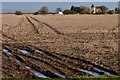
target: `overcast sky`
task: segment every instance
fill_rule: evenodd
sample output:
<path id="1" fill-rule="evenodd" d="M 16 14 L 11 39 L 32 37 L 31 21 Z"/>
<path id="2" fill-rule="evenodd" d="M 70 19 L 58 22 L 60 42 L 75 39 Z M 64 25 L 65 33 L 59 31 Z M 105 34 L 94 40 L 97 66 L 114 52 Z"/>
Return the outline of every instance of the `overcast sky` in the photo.
<path id="1" fill-rule="evenodd" d="M 47 6 L 50 12 L 54 12 L 56 8 L 60 7 L 61 8 L 64 10 L 65 9 L 71 9 L 69 8 L 73 5 L 74 6 L 86 6 L 90 7 L 93 3 L 95 6 L 99 6 L 104 5 L 108 7 L 110 8 L 108 9 L 116 9 L 114 8 L 118 7 L 118 2 L 2 2 L 2 11 L 5 12 L 15 12 L 16 10 L 20 10 L 20 11 L 28 13 L 29 12 L 33 12 L 37 11 L 43 6 Z"/>
<path id="2" fill-rule="evenodd" d="M 119 2 L 120 0 L 0 0 L 3 2 Z"/>

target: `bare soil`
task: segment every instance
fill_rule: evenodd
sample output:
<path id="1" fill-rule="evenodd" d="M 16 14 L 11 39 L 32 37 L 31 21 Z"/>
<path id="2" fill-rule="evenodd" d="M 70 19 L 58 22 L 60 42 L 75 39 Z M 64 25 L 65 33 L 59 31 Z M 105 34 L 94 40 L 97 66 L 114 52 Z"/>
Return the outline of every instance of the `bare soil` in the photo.
<path id="1" fill-rule="evenodd" d="M 37 15 L 27 14 L 16 16 L 18 15 L 10 14 L 2 14 L 2 41 L 3 49 L 7 49 L 13 55 L 8 55 L 3 50 L 2 56 L 3 54 L 2 60 L 3 64 L 2 67 L 3 73 L 3 77 L 24 77 L 35 78 L 39 77 L 37 76 L 30 70 L 25 67 L 28 66 L 37 71 L 40 72 L 49 77 L 62 77 L 56 73 L 61 73 L 61 74 L 66 76 L 67 77 L 79 76 L 84 75 L 92 75 L 90 74 L 82 71 L 79 69 L 83 69 L 95 72 L 100 74 L 101 75 L 109 75 L 104 72 L 99 71 L 94 68 L 98 68 L 112 73 L 116 75 L 120 74 L 118 64 L 118 31 L 118 15 Z M 25 50 L 29 52 L 29 54 L 24 54 L 19 50 Z M 37 50 L 39 50 L 42 52 L 37 52 Z M 18 63 L 16 59 L 20 61 Z M 44 54 L 40 53 L 43 52 Z"/>

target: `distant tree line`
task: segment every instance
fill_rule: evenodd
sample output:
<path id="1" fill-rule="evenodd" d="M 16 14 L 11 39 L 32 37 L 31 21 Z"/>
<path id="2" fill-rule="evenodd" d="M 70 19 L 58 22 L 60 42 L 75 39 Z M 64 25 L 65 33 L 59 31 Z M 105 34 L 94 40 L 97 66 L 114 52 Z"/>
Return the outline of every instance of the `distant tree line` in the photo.
<path id="1" fill-rule="evenodd" d="M 20 11 L 17 11 L 16 10 L 15 15 L 21 15 L 24 14 Z"/>
<path id="2" fill-rule="evenodd" d="M 72 6 L 70 10 L 71 11 L 73 12 L 73 10 L 76 15 L 76 13 L 79 14 L 90 14 L 91 13 L 91 9 L 90 8 L 86 6 L 82 6 L 78 7 Z M 109 9 L 105 6 L 100 6 L 100 10 L 101 8 L 102 12 L 98 13 L 95 14 L 103 14 L 107 13 Z M 67 12 L 67 14 L 68 14 L 68 13 Z"/>
<path id="3" fill-rule="evenodd" d="M 43 14 L 58 14 L 60 12 L 63 12 L 63 14 L 91 14 L 91 9 L 89 7 L 85 6 L 81 6 L 79 7 L 75 6 L 71 6 L 71 8 L 69 9 L 64 9 L 66 10 L 62 11 L 62 8 L 57 8 L 55 11 L 55 13 L 49 12 L 48 8 L 46 6 L 42 6 L 44 7 L 40 7 L 42 8 L 37 11 L 33 13 L 34 15 Z M 110 9 L 105 6 L 100 6 L 100 9 L 103 11 L 100 13 L 95 13 L 98 14 L 104 14 L 109 13 L 107 14 L 112 14 L 116 13 L 116 14 L 120 13 L 120 10 L 117 8 L 114 9 L 116 10 L 108 10 Z M 15 14 L 17 15 L 21 15 L 24 14 L 20 11 L 16 11 Z"/>
<path id="4" fill-rule="evenodd" d="M 41 14 L 48 14 L 49 12 L 48 8 L 46 6 L 42 6 L 44 7 L 40 7 L 42 8 L 36 12 L 34 12 L 34 15 Z"/>

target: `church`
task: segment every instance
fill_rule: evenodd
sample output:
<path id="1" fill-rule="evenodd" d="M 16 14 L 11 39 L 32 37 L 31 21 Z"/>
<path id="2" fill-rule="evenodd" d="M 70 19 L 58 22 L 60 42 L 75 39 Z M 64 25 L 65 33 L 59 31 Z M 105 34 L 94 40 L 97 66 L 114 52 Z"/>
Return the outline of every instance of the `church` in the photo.
<path id="1" fill-rule="evenodd" d="M 101 6 L 94 6 L 92 3 L 91 10 L 92 15 L 93 14 L 98 13 L 102 13 L 102 11 Z"/>

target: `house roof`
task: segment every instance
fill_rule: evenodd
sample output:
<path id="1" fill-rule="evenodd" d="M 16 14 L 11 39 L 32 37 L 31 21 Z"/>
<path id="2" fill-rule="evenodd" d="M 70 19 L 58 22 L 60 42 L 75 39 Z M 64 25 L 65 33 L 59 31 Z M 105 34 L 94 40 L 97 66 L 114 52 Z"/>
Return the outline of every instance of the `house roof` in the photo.
<path id="1" fill-rule="evenodd" d="M 101 9 L 101 6 L 97 6 L 95 7 Z"/>

